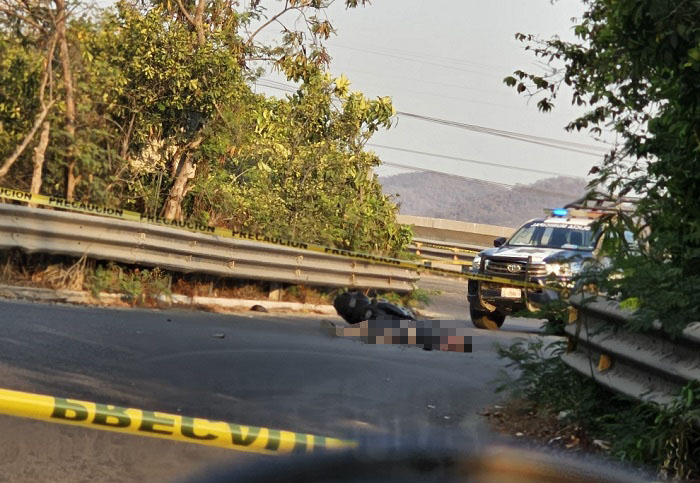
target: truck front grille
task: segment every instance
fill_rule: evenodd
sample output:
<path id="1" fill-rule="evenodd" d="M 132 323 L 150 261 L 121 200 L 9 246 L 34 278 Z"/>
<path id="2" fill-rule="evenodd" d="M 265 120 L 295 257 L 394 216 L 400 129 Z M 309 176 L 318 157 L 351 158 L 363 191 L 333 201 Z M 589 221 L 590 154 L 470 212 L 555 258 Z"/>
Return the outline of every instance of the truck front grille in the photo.
<path id="1" fill-rule="evenodd" d="M 511 261 L 500 259 L 502 260 L 495 260 L 487 259 L 485 262 L 485 273 L 492 275 L 517 276 L 515 277 L 525 278 L 525 273 L 527 266 L 526 262 L 515 260 Z M 538 278 L 546 276 L 546 269 L 544 264 L 540 263 L 534 263 L 529 265 L 529 272 L 528 274 L 530 278 Z"/>

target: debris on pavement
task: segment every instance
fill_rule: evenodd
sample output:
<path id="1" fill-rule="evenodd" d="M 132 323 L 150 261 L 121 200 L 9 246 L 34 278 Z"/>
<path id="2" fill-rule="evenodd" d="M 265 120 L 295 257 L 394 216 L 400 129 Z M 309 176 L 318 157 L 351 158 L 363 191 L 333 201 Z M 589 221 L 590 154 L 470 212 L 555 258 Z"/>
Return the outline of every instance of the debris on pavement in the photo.
<path id="1" fill-rule="evenodd" d="M 599 452 L 609 449 L 605 441 L 591 439 L 581 427 L 567 422 L 570 412 L 564 415 L 548 413 L 540 410 L 530 402 L 519 399 L 513 399 L 507 402 L 485 408 L 478 413 L 487 419 L 493 429 L 497 432 L 517 438 L 525 439 L 537 444 L 553 448 L 565 449 L 571 451 Z"/>

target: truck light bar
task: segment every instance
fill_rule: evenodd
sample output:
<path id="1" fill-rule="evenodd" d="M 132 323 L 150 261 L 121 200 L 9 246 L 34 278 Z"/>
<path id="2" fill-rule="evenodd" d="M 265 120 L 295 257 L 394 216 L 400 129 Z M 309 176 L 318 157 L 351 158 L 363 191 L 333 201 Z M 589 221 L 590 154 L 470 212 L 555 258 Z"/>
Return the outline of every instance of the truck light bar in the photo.
<path id="1" fill-rule="evenodd" d="M 573 209 L 557 208 L 555 209 L 545 209 L 544 211 L 547 216 L 561 217 L 574 218 L 579 218 L 596 219 L 602 216 L 606 211 L 601 210 L 589 209 Z"/>

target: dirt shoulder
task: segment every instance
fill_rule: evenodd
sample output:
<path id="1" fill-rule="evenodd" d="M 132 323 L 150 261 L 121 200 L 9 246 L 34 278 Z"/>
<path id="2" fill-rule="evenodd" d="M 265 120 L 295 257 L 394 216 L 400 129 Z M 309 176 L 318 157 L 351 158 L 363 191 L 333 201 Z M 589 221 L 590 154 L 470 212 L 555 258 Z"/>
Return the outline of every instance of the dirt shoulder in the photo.
<path id="1" fill-rule="evenodd" d="M 531 442 L 538 446 L 575 452 L 599 452 L 607 448 L 607 442 L 593 439 L 589 436 L 581 426 L 569 420 L 567 412 L 563 412 L 557 415 L 539 409 L 533 404 L 525 400 L 515 398 L 486 408 L 480 414 L 486 419 L 493 430 L 501 434 Z"/>

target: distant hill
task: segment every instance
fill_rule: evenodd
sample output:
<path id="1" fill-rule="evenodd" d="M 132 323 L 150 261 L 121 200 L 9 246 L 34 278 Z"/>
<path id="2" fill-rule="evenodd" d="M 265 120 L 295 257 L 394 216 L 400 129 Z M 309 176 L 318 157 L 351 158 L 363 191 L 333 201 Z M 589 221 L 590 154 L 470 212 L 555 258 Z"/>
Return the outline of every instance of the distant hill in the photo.
<path id="1" fill-rule="evenodd" d="M 515 227 L 532 218 L 543 215 L 543 209 L 557 207 L 581 197 L 585 192 L 585 181 L 564 177 L 547 178 L 528 185 L 517 185 L 513 188 L 445 176 L 433 173 L 419 172 L 402 174 L 380 178 L 385 194 L 398 195 L 396 200 L 400 205 L 400 214 L 423 216 L 497 225 Z"/>

